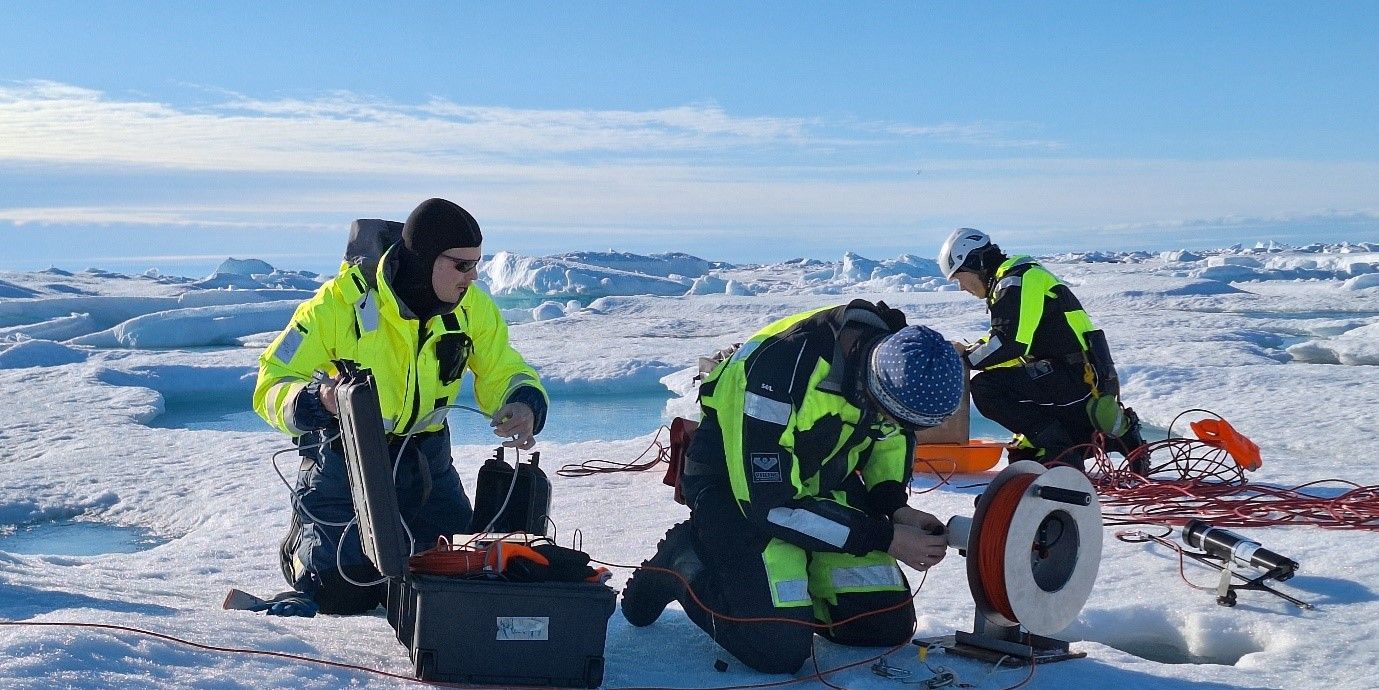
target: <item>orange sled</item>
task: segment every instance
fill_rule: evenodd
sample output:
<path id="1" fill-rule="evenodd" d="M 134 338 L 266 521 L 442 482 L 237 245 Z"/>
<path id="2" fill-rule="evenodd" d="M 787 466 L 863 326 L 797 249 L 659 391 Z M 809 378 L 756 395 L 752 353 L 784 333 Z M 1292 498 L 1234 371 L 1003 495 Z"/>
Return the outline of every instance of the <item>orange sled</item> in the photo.
<path id="1" fill-rule="evenodd" d="M 1006 447 L 1004 442 L 976 439 L 964 444 L 956 443 L 918 444 L 916 448 L 913 467 L 915 471 L 939 474 L 962 473 L 978 473 L 994 468 Z"/>

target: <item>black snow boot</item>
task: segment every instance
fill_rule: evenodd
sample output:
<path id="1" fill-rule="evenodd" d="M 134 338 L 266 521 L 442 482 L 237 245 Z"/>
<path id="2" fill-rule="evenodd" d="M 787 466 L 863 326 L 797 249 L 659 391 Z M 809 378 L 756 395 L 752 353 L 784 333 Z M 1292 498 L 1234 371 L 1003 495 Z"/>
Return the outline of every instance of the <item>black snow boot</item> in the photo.
<path id="1" fill-rule="evenodd" d="M 704 568 L 694 548 L 692 527 L 688 520 L 671 527 L 657 546 L 657 551 L 652 558 L 642 563 L 642 567 L 637 570 L 624 587 L 621 610 L 627 621 L 635 627 L 645 627 L 655 622 L 668 604 L 685 592 L 685 581 L 692 581 Z M 679 574 L 684 580 L 669 573 L 651 568 L 670 570 Z"/>

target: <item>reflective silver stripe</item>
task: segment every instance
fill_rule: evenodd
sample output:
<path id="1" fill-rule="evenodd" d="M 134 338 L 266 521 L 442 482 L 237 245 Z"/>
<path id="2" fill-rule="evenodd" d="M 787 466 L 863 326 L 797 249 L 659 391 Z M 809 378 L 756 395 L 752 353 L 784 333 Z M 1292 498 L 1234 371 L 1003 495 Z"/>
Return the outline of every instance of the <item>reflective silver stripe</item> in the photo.
<path id="1" fill-rule="evenodd" d="M 850 533 L 849 527 L 807 510 L 777 507 L 770 510 L 767 515 L 768 522 L 816 539 L 837 548 L 842 548 Z"/>
<path id="2" fill-rule="evenodd" d="M 525 373 L 519 373 L 514 375 L 509 379 L 508 386 L 501 400 L 506 402 L 517 388 L 524 386 L 531 386 L 535 388 L 536 379 L 529 374 Z"/>
<path id="3" fill-rule="evenodd" d="M 380 318 L 380 314 L 376 297 L 373 292 L 366 292 L 356 304 L 356 309 L 362 333 L 367 333 L 377 329 Z M 374 296 L 374 300 L 369 298 Z"/>
<path id="4" fill-rule="evenodd" d="M 738 347 L 731 357 L 730 361 L 737 362 L 745 359 L 760 346 L 763 340 L 752 340 Z"/>
<path id="5" fill-rule="evenodd" d="M 386 432 L 391 432 L 396 428 L 397 424 L 396 420 L 389 418 L 383 420 L 383 427 Z"/>
<path id="6" fill-rule="evenodd" d="M 1003 345 L 998 335 L 993 334 L 985 344 L 969 352 L 969 360 L 973 367 L 980 367 L 984 361 Z"/>
<path id="7" fill-rule="evenodd" d="M 798 368 L 807 344 L 802 344 L 796 359 L 794 368 L 792 371 L 790 391 L 793 394 L 793 383 L 798 373 Z"/>
<path id="8" fill-rule="evenodd" d="M 1022 285 L 1022 277 L 1018 276 L 1012 276 L 1001 279 L 994 287 L 993 292 L 1000 292 L 1005 289 L 1012 287 L 1016 287 Z"/>
<path id="9" fill-rule="evenodd" d="M 808 590 L 808 581 L 804 579 L 795 580 L 786 580 L 775 583 L 774 588 L 777 602 L 781 605 L 787 605 L 807 603 L 812 603 Z"/>
<path id="10" fill-rule="evenodd" d="M 833 585 L 836 589 L 889 586 L 901 586 L 903 582 L 898 568 L 892 564 L 832 568 L 830 575 Z"/>
<path id="11" fill-rule="evenodd" d="M 293 413 L 295 406 L 295 399 L 306 386 L 305 382 L 284 380 L 270 387 L 267 393 L 269 414 L 280 414 L 280 421 L 290 434 L 296 436 L 306 433 L 296 423 Z"/>
<path id="12" fill-rule="evenodd" d="M 747 391 L 744 397 L 744 414 L 756 419 L 781 425 L 788 424 L 791 412 L 790 403 L 773 400 Z"/>
<path id="13" fill-rule="evenodd" d="M 304 334 L 297 329 L 295 324 L 289 324 L 272 355 L 274 357 L 284 364 L 289 364 L 297 352 L 304 341 Z"/>

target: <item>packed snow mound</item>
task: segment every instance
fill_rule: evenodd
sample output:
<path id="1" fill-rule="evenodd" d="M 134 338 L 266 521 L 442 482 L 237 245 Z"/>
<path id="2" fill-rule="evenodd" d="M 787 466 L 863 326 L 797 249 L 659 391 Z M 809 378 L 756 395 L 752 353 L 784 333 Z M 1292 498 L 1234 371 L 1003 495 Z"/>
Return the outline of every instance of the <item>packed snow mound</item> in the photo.
<path id="1" fill-rule="evenodd" d="M 263 260 L 226 258 L 211 275 L 190 283 L 191 287 L 203 289 L 252 289 L 275 288 L 313 290 L 320 286 L 320 280 L 316 273 L 308 271 L 279 271 Z"/>
<path id="2" fill-rule="evenodd" d="M 778 264 L 740 266 L 708 261 L 683 253 L 646 256 L 615 252 L 571 253 L 548 257 L 527 257 L 503 251 L 490 258 L 481 268 L 484 282 L 495 297 L 652 295 L 659 296 L 727 294 L 740 296 L 773 293 L 796 294 L 839 294 L 852 290 L 916 292 L 942 290 L 945 283 L 934 260 L 907 254 L 893 259 L 875 260 L 850 252 L 834 263 L 812 259 L 795 259 Z"/>
<path id="3" fill-rule="evenodd" d="M 1370 273 L 1345 280 L 1342 287 L 1347 290 L 1360 290 L 1371 289 L 1379 286 L 1379 273 Z"/>
<path id="4" fill-rule="evenodd" d="M 285 301 L 299 302 L 310 297 L 315 292 L 304 290 L 257 289 L 253 290 L 191 290 L 176 296 L 143 296 L 101 295 L 74 297 L 46 297 L 35 299 L 0 301 L 0 334 L 23 334 L 31 337 L 55 340 L 67 340 L 103 331 L 144 315 L 190 308 Z M 285 321 L 265 330 L 280 330 Z M 105 346 L 116 346 L 104 338 Z"/>
<path id="5" fill-rule="evenodd" d="M 720 294 L 724 293 L 728 282 L 719 277 L 710 275 L 696 277 L 686 295 L 699 295 Z"/>
<path id="6" fill-rule="evenodd" d="M 874 260 L 849 251 L 837 263 L 813 259 L 795 259 L 775 264 L 727 267 L 713 272 L 712 277 L 724 279 L 724 292 L 728 294 L 809 294 L 834 295 L 860 291 L 927 292 L 943 290 L 948 283 L 942 276 L 934 260 L 912 255 L 904 255 L 891 259 Z M 706 283 L 694 287 L 689 294 L 711 294 Z"/>
<path id="7" fill-rule="evenodd" d="M 58 317 L 31 324 L 0 328 L 0 340 L 11 339 L 16 336 L 53 341 L 64 340 L 93 332 L 101 328 L 88 313 L 74 313 L 67 316 Z"/>
<path id="8" fill-rule="evenodd" d="M 98 381 L 116 386 L 149 388 L 166 397 L 211 396 L 242 396 L 247 408 L 254 385 L 257 372 L 255 367 L 182 365 L 172 364 L 136 366 L 126 369 L 101 368 L 93 374 Z"/>
<path id="9" fill-rule="evenodd" d="M 681 276 L 692 278 L 704 275 L 714 267 L 713 263 L 689 254 L 679 252 L 660 254 L 644 255 L 622 252 L 606 251 L 608 252 L 574 252 L 547 257 L 573 263 L 606 268 L 619 271 L 664 277 Z"/>
<path id="10" fill-rule="evenodd" d="M 755 291 L 750 287 L 735 280 L 730 280 L 726 282 L 724 289 L 724 294 L 735 296 L 749 296 L 755 294 Z"/>
<path id="11" fill-rule="evenodd" d="M 157 349 L 238 345 L 238 338 L 268 331 L 279 330 L 288 323 L 298 304 L 297 299 L 256 304 L 239 304 L 202 307 L 156 312 L 132 318 L 106 330 L 72 339 L 70 343 L 99 347 Z"/>
<path id="12" fill-rule="evenodd" d="M 543 321 L 558 318 L 565 315 L 565 306 L 559 302 L 551 301 L 545 301 L 532 310 L 532 317 L 534 321 Z"/>
<path id="13" fill-rule="evenodd" d="M 1203 256 L 1186 250 L 1176 250 L 1174 251 L 1167 251 L 1159 253 L 1160 259 L 1165 262 L 1197 262 L 1203 260 Z"/>
<path id="14" fill-rule="evenodd" d="M 641 294 L 667 296 L 684 294 L 692 282 L 684 277 L 670 278 L 615 269 L 554 257 L 525 257 L 507 252 L 498 252 L 482 267 L 483 280 L 493 296 L 524 295 L 549 296 L 591 296 Z"/>
<path id="15" fill-rule="evenodd" d="M 320 287 L 321 281 L 311 272 L 290 272 L 274 271 L 266 274 L 255 274 L 251 276 L 229 273 L 218 273 L 198 281 L 190 282 L 189 287 L 206 290 L 226 289 L 241 290 L 276 289 L 314 290 Z"/>
<path id="16" fill-rule="evenodd" d="M 1048 258 L 1050 262 L 1058 262 L 1058 264 L 1140 264 L 1156 257 L 1156 254 L 1151 254 L 1146 251 L 1070 251 L 1070 253 L 1062 254 L 1055 254 Z"/>
<path id="17" fill-rule="evenodd" d="M 1378 366 L 1379 362 L 1379 322 L 1353 329 L 1333 338 L 1313 340 L 1299 343 L 1288 348 L 1287 352 L 1298 362 L 1328 364 Z"/>
<path id="18" fill-rule="evenodd" d="M 915 278 L 941 278 L 942 276 L 935 260 L 909 255 L 903 255 L 892 260 L 872 260 L 849 251 L 834 269 L 833 281 L 863 282 L 897 276 L 905 276 Z"/>
<path id="19" fill-rule="evenodd" d="M 169 296 L 131 296 L 97 295 L 96 296 L 58 297 L 0 302 L 0 327 L 33 324 L 77 313 L 87 313 L 100 327 L 105 328 L 140 315 L 178 307 L 178 298 Z"/>
<path id="20" fill-rule="evenodd" d="M 47 367 L 82 362 L 87 359 L 87 353 L 58 343 L 45 340 L 22 339 L 16 342 L 0 343 L 0 369 L 12 369 L 36 367 Z"/>
<path id="21" fill-rule="evenodd" d="M 213 275 L 223 274 L 248 276 L 272 274 L 275 269 L 265 261 L 257 259 L 237 259 L 232 257 L 224 260 L 213 273 Z"/>
<path id="22" fill-rule="evenodd" d="M 206 290 L 185 292 L 177 297 L 177 307 L 184 308 L 270 302 L 289 300 L 303 301 L 315 295 L 315 289 L 296 289 L 265 288 L 248 290 Z"/>
<path id="23" fill-rule="evenodd" d="M 241 270 L 257 270 L 266 268 L 268 272 L 245 275 L 238 273 L 217 273 L 198 279 L 165 274 L 153 267 L 132 278 L 127 276 L 97 269 L 90 269 L 77 273 L 54 269 L 25 273 L 0 273 L 0 305 L 13 305 L 14 301 L 26 299 L 45 300 L 57 297 L 86 297 L 106 299 L 121 297 L 138 298 L 172 298 L 196 291 L 212 291 L 218 289 L 251 290 L 287 290 L 314 291 L 320 287 L 321 278 L 311 271 L 280 271 L 259 260 L 245 260 L 236 269 Z M 46 318 L 69 313 L 86 311 L 100 321 L 99 309 L 88 310 L 75 304 L 67 304 L 68 312 L 47 313 Z M 0 326 L 15 324 L 0 316 Z"/>
<path id="24" fill-rule="evenodd" d="M 25 298 L 32 297 L 40 293 L 35 290 L 22 287 L 6 281 L 0 280 L 0 298 Z"/>
<path id="25" fill-rule="evenodd" d="M 1192 277 L 1229 282 L 1289 281 L 1297 280 L 1347 280 L 1354 277 L 1379 272 L 1379 253 L 1364 250 L 1369 245 L 1313 245 L 1302 248 L 1290 248 L 1271 242 L 1261 243 L 1251 250 L 1220 250 L 1198 262 L 1201 266 L 1189 272 Z"/>
<path id="26" fill-rule="evenodd" d="M 1210 266 L 1191 272 L 1195 277 L 1226 282 L 1246 282 L 1276 280 L 1326 280 L 1339 278 L 1338 272 L 1301 267 L 1292 267 L 1284 269 L 1255 268 L 1241 265 L 1222 265 L 1220 266 Z"/>

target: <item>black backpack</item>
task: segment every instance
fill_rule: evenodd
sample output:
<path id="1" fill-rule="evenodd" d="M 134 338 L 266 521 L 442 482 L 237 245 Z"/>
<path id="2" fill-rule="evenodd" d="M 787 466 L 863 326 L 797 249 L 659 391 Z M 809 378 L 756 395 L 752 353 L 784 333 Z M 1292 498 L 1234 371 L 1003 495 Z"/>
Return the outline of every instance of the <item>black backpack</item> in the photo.
<path id="1" fill-rule="evenodd" d="M 358 219 L 352 223 L 349 237 L 343 261 L 360 267 L 370 287 L 376 287 L 376 280 L 378 264 L 385 252 L 392 246 L 401 241 L 403 226 L 402 222 L 374 219 Z"/>

